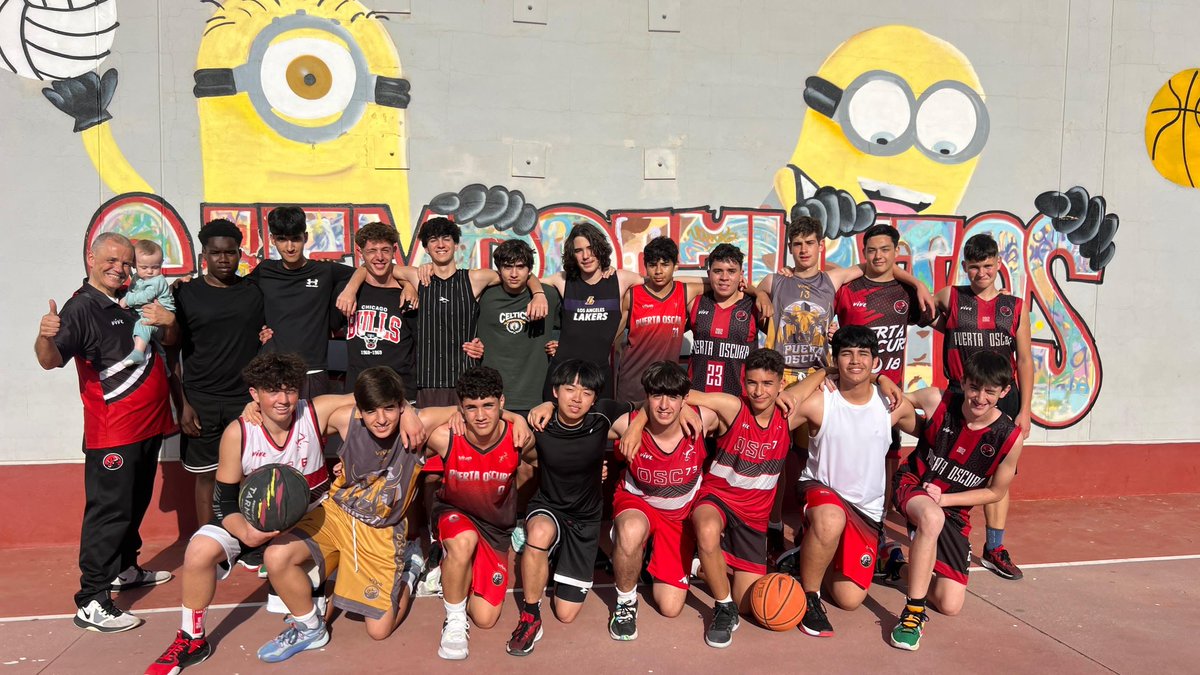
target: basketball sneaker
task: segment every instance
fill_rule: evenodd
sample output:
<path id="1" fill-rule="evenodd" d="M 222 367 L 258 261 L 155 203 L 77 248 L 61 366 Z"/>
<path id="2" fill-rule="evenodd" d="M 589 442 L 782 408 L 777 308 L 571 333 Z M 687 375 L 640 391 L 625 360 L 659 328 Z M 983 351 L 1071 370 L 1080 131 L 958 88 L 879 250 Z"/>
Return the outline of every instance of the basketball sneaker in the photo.
<path id="1" fill-rule="evenodd" d="M 740 624 L 737 606 L 734 602 L 716 602 L 714 608 L 714 615 L 705 635 L 705 642 L 711 647 L 724 649 L 732 643 L 732 635 L 738 628 Z"/>
<path id="2" fill-rule="evenodd" d="M 173 577 L 172 573 L 165 571 L 153 571 L 144 569 L 135 564 L 123 571 L 111 582 L 110 587 L 113 592 L 140 587 L 158 585 L 170 581 Z"/>
<path id="3" fill-rule="evenodd" d="M 912 651 L 916 651 L 919 647 L 923 625 L 928 619 L 926 612 L 913 612 L 906 606 L 901 614 L 899 622 L 892 632 L 890 638 L 891 645 L 897 648 Z"/>
<path id="4" fill-rule="evenodd" d="M 798 545 L 781 553 L 775 560 L 775 567 L 777 572 L 787 574 L 796 577 L 799 575 L 800 554 L 800 546 Z"/>
<path id="5" fill-rule="evenodd" d="M 73 621 L 76 626 L 95 632 L 110 633 L 121 632 L 136 628 L 142 624 L 144 620 L 128 612 L 124 612 L 115 606 L 108 597 L 100 599 L 93 599 L 86 605 L 78 609 Z"/>
<path id="6" fill-rule="evenodd" d="M 420 579 L 416 586 L 415 597 L 435 597 L 441 595 L 442 588 L 440 574 L 441 576 L 440 566 L 428 568 L 426 568 L 424 574 Z"/>
<path id="7" fill-rule="evenodd" d="M 1023 573 L 1018 566 L 1013 563 L 1009 554 L 1003 545 L 991 550 L 986 550 L 981 558 L 981 563 L 983 567 L 991 571 L 1002 578 L 1012 580 L 1018 580 L 1023 578 Z"/>
<path id="8" fill-rule="evenodd" d="M 329 643 L 330 637 L 323 620 L 319 626 L 312 630 L 307 629 L 297 623 L 292 624 L 280 634 L 258 650 L 257 655 L 260 660 L 269 663 L 275 663 L 285 661 L 296 654 L 306 650 L 319 649 Z"/>
<path id="9" fill-rule="evenodd" d="M 636 601 L 625 603 L 618 601 L 610 618 L 609 627 L 609 633 L 612 640 L 625 641 L 634 640 L 638 637 L 636 622 L 638 605 Z"/>
<path id="10" fill-rule="evenodd" d="M 402 552 L 402 558 L 404 565 L 401 580 L 403 584 L 409 588 L 410 592 L 415 595 L 416 587 L 424 571 L 425 559 L 421 549 L 420 540 L 413 539 L 408 542 Z"/>
<path id="11" fill-rule="evenodd" d="M 443 624 L 438 655 L 441 658 L 449 660 L 462 660 L 467 658 L 469 654 L 469 625 L 465 614 L 448 615 Z"/>
<path id="12" fill-rule="evenodd" d="M 800 625 L 803 632 L 813 637 L 832 637 L 834 633 L 833 627 L 829 621 L 823 603 L 816 593 L 806 593 L 807 601 L 807 608 Z"/>
<path id="13" fill-rule="evenodd" d="M 530 612 L 522 611 L 519 622 L 506 646 L 507 653 L 516 656 L 523 656 L 531 653 L 536 642 L 543 637 L 542 620 L 534 617 Z"/>
<path id="14" fill-rule="evenodd" d="M 878 583 L 894 584 L 900 581 L 903 567 L 907 564 L 904 558 L 900 545 L 894 542 L 890 542 L 883 547 L 884 554 L 879 556 L 873 576 L 873 580 Z"/>
<path id="15" fill-rule="evenodd" d="M 182 669 L 205 661 L 212 654 L 211 645 L 203 637 L 193 638 L 182 630 L 179 630 L 175 639 L 157 660 L 146 669 L 145 675 L 177 675 Z"/>

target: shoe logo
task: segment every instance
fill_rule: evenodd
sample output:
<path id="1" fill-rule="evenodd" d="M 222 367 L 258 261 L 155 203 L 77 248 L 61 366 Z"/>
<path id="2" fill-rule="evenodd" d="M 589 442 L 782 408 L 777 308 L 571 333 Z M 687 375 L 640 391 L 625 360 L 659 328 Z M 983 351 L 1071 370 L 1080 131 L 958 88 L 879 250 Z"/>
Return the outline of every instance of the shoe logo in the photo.
<path id="1" fill-rule="evenodd" d="M 307 278 L 306 281 L 306 287 L 311 288 L 319 288 L 319 278 Z"/>
<path id="2" fill-rule="evenodd" d="M 864 553 L 860 558 L 860 564 L 864 569 L 872 566 L 873 562 L 872 558 L 870 554 Z"/>
<path id="3" fill-rule="evenodd" d="M 504 582 L 503 575 L 499 572 L 494 572 L 492 576 L 492 582 L 494 586 L 501 586 Z"/>
<path id="4" fill-rule="evenodd" d="M 119 453 L 107 453 L 102 460 L 102 464 L 105 469 L 112 471 L 120 469 L 123 465 L 123 458 Z"/>

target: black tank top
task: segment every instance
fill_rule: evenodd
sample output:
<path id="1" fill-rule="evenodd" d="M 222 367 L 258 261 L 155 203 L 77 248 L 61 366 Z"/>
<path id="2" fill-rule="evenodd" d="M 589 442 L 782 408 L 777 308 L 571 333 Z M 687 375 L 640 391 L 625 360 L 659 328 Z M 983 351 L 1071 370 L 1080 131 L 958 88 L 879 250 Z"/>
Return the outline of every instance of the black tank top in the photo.
<path id="1" fill-rule="evenodd" d="M 561 329 L 558 349 L 548 372 L 548 380 L 556 365 L 572 358 L 588 360 L 600 366 L 606 377 L 605 387 L 597 394 L 602 398 L 612 398 L 613 380 L 611 369 L 611 352 L 621 317 L 620 286 L 617 274 L 591 284 L 579 280 L 567 280 L 561 307 Z"/>
<path id="2" fill-rule="evenodd" d="M 757 345 L 758 327 L 755 315 L 755 299 L 747 295 L 725 308 L 719 306 L 710 291 L 694 299 L 689 312 L 689 327 L 693 334 L 692 352 L 689 361 L 689 371 L 693 388 L 700 391 L 725 393 L 741 397 L 744 392 L 744 363 L 749 354 Z"/>

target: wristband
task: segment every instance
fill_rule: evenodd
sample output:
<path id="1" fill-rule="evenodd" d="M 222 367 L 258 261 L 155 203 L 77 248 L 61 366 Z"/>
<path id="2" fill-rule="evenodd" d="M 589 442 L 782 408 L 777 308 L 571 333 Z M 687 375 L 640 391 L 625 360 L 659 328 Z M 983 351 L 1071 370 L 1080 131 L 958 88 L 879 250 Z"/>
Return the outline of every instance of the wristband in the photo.
<path id="1" fill-rule="evenodd" d="M 543 291 L 536 291 L 531 293 L 534 295 L 540 294 L 545 295 L 545 292 Z"/>

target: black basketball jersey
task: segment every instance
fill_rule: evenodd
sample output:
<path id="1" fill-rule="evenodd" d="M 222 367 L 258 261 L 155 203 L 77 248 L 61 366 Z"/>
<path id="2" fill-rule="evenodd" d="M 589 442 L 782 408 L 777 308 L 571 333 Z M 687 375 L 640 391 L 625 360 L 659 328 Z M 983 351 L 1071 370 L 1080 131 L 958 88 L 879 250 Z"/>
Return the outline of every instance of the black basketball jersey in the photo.
<path id="1" fill-rule="evenodd" d="M 693 300 L 689 313 L 689 327 L 693 334 L 693 344 L 689 364 L 689 372 L 693 388 L 707 392 L 722 392 L 738 396 L 743 396 L 744 363 L 751 350 L 757 346 L 758 325 L 755 316 L 755 300 L 749 294 L 726 308 L 719 307 L 710 291 Z"/>
<path id="2" fill-rule="evenodd" d="M 977 430 L 969 429 L 962 412 L 964 398 L 963 394 L 946 394 L 930 420 L 908 462 L 908 471 L 919 477 L 922 482 L 932 482 L 948 494 L 979 488 L 985 484 L 1021 436 L 1021 430 L 1012 419 L 1002 413 L 989 427 Z M 969 511 L 969 507 L 963 507 L 963 512 Z"/>
<path id="3" fill-rule="evenodd" d="M 359 375 L 365 369 L 376 366 L 389 366 L 401 376 L 407 396 L 411 399 L 416 396 L 416 384 L 413 378 L 415 363 L 415 323 L 418 313 L 412 310 L 402 311 L 399 288 L 388 288 L 364 284 L 358 292 L 356 310 L 347 328 L 348 367 L 346 381 L 347 390 L 351 390 Z"/>
<path id="4" fill-rule="evenodd" d="M 943 344 L 943 360 L 945 376 L 952 382 L 961 383 L 964 363 L 972 354 L 987 351 L 995 352 L 1008 359 L 1012 365 L 1015 379 L 1016 375 L 1016 335 L 1019 327 L 1023 300 L 1017 296 L 1000 294 L 987 301 L 982 300 L 971 290 L 970 286 L 950 288 L 949 312 L 945 325 Z"/>
<path id="5" fill-rule="evenodd" d="M 633 405 L 600 398 L 579 423 L 571 427 L 563 426 L 556 413 L 540 432 L 535 432 L 539 477 L 537 500 L 582 520 L 600 520 L 603 505 L 601 471 L 605 453 L 613 444 L 608 439 L 609 429 L 620 416 L 632 410 Z"/>
<path id="6" fill-rule="evenodd" d="M 617 329 L 621 320 L 620 285 L 617 274 L 590 284 L 580 279 L 566 281 L 561 306 L 561 326 L 558 349 L 548 371 L 547 382 L 558 364 L 570 359 L 581 359 L 593 362 L 600 366 L 606 377 L 604 388 L 598 395 L 605 398 L 611 398 L 614 384 L 611 367 L 611 354 Z"/>
<path id="7" fill-rule="evenodd" d="M 461 346 L 475 338 L 479 311 L 477 300 L 473 292 L 468 270 L 462 269 L 447 279 L 433 275 L 428 286 L 422 284 L 418 286 L 419 307 L 418 312 L 419 335 L 417 388 L 453 388 L 461 373 L 468 368 L 478 365 L 478 360 L 468 357 Z"/>

